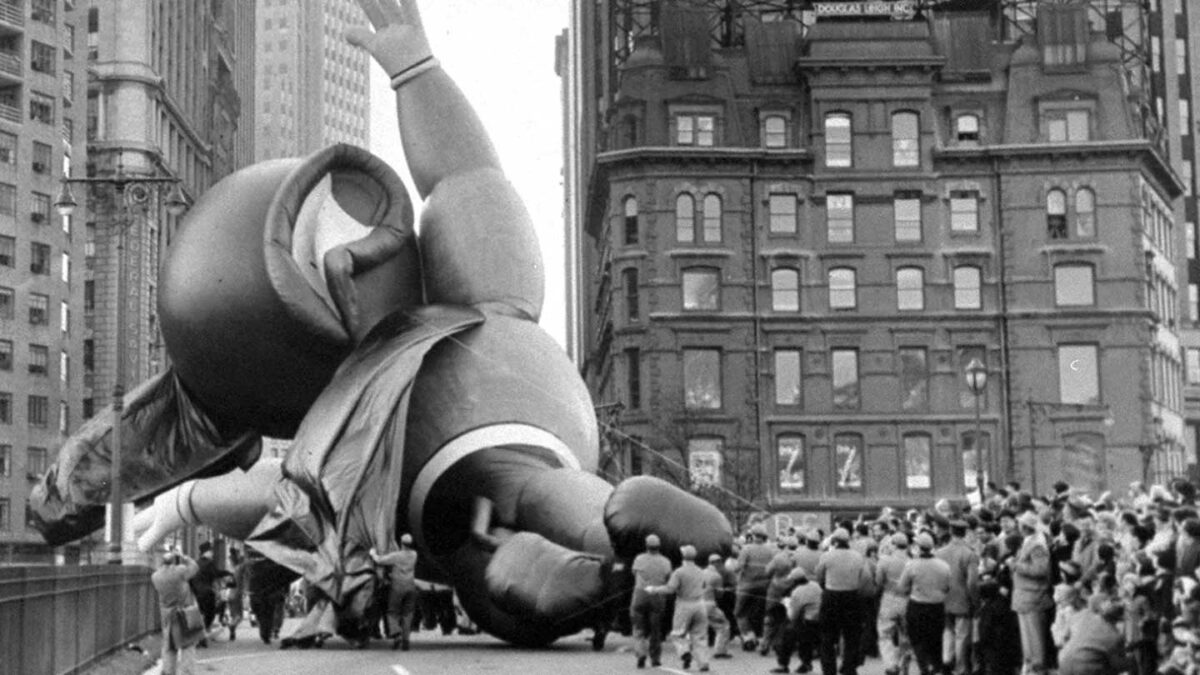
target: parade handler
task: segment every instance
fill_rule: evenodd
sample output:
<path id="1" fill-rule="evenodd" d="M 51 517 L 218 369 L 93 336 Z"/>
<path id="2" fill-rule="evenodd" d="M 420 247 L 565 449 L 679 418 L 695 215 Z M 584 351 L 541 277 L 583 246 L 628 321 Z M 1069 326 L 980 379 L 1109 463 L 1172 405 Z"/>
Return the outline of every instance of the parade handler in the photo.
<path id="1" fill-rule="evenodd" d="M 715 507 L 657 479 L 636 476 L 614 487 L 594 475 L 599 445 L 593 404 L 571 361 L 537 324 L 543 297 L 543 270 L 534 229 L 475 113 L 429 49 L 414 0 L 358 0 L 374 29 L 352 29 L 348 41 L 369 51 L 391 78 L 409 173 L 425 204 L 418 235 L 404 184 L 390 167 L 364 150 L 340 144 L 301 160 L 268 161 L 236 172 L 202 195 L 181 225 L 159 278 L 159 317 L 173 368 L 128 395 L 123 417 L 122 488 L 137 503 L 158 497 L 134 519 L 146 547 L 185 523 L 201 523 L 241 540 L 306 577 L 336 607 L 339 633 L 360 640 L 376 581 L 369 549 L 392 550 L 401 535 L 411 533 L 422 564 L 417 576 L 453 584 L 468 614 L 483 630 L 519 644 L 540 645 L 593 624 L 604 600 L 620 591 L 606 584 L 612 560 L 631 560 L 647 532 L 658 532 L 667 551 L 689 541 L 704 554 L 729 551 L 732 528 Z M 69 440 L 32 498 L 41 529 L 50 543 L 76 539 L 101 526 L 109 492 L 111 415 L 97 415 Z M 260 434 L 294 439 L 283 462 L 257 461 Z"/>

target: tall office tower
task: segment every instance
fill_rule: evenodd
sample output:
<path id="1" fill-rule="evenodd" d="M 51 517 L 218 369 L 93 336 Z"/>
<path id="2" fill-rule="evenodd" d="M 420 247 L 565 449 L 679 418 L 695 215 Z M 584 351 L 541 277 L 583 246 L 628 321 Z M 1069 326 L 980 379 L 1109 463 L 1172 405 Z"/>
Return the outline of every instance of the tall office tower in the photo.
<path id="1" fill-rule="evenodd" d="M 1175 223 L 1187 176 L 1172 169 L 1171 109 L 1159 80 L 1175 78 L 1176 61 L 1152 55 L 1155 13 L 1136 0 L 982 0 L 972 1 L 605 0 L 576 4 L 568 59 L 575 164 L 568 166 L 568 215 L 580 234 L 581 304 L 577 315 L 584 369 L 604 431 L 603 470 L 612 475 L 656 472 L 686 484 L 715 486 L 731 511 L 768 508 L 784 519 L 803 513 L 850 512 L 882 506 L 926 506 L 939 497 L 967 498 L 980 482 L 1014 480 L 1040 494 L 1061 478 L 1082 490 L 1123 489 L 1132 479 L 1163 480 L 1184 472 L 1183 367 L 1178 320 L 1183 236 Z"/>
<path id="2" fill-rule="evenodd" d="M 298 0 L 268 0 L 259 4 L 257 22 L 258 46 L 256 137 L 258 160 L 302 156 L 336 142 L 345 142 L 365 147 L 369 146 L 369 57 L 365 52 L 345 42 L 344 33 L 350 26 L 365 25 L 367 20 L 354 0 L 324 0 L 317 2 Z"/>

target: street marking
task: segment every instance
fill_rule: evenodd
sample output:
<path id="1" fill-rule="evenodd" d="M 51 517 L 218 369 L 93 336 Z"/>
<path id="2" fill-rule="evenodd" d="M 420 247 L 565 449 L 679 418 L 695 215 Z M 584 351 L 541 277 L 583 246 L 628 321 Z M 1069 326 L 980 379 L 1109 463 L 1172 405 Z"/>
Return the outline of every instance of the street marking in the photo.
<path id="1" fill-rule="evenodd" d="M 260 652 L 256 653 L 239 655 L 232 655 L 228 656 L 197 660 L 197 664 L 205 664 L 247 659 L 258 658 L 265 656 L 269 656 L 273 654 L 273 652 Z"/>
<path id="2" fill-rule="evenodd" d="M 392 670 L 398 675 L 411 675 L 409 671 L 401 665 L 397 664 L 392 666 Z"/>
<path id="3" fill-rule="evenodd" d="M 691 673 L 682 670 L 678 670 L 670 667 L 664 666 L 659 666 L 658 670 L 677 674 L 678 675 L 691 675 Z"/>

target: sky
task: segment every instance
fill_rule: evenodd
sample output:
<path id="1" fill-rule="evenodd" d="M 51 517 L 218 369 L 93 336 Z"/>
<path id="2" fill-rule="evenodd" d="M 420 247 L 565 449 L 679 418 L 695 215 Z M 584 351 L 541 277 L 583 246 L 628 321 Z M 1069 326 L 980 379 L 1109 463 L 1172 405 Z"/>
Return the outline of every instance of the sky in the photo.
<path id="1" fill-rule="evenodd" d="M 540 324 L 562 345 L 565 340 L 565 285 L 564 281 L 561 82 L 555 72 L 555 38 L 568 24 L 568 3 L 562 0 L 441 0 L 437 2 L 421 2 L 422 17 L 433 52 L 476 109 L 492 139 L 505 170 L 531 213 L 541 244 L 547 291 Z M 371 66 L 371 149 L 405 176 L 406 172 L 395 116 L 395 99 L 386 76 L 377 64 Z"/>

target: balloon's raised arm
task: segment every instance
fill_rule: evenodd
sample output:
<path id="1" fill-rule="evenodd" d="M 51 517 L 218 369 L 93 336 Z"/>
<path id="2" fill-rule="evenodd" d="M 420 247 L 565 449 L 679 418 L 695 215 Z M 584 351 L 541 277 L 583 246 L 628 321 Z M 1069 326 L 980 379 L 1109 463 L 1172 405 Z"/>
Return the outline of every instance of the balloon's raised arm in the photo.
<path id="1" fill-rule="evenodd" d="M 348 41 L 369 51 L 391 79 L 397 98 L 397 109 L 401 137 L 411 173 L 422 198 L 427 197 L 441 180 L 450 176 L 483 168 L 499 168 L 499 161 L 483 126 L 469 103 L 452 79 L 441 69 L 428 44 L 415 0 L 358 0 L 375 30 L 355 28 L 346 33 Z"/>

